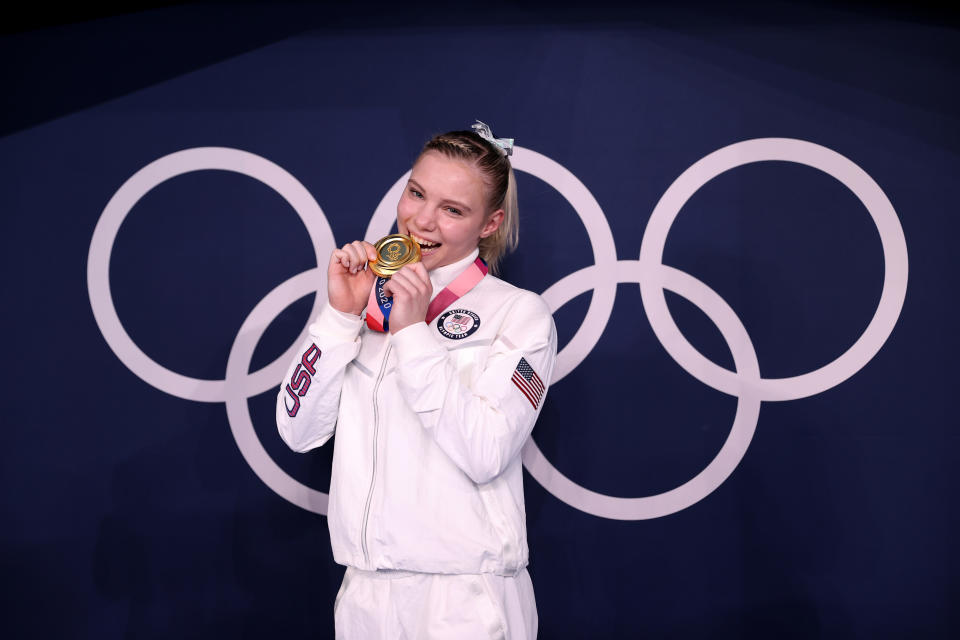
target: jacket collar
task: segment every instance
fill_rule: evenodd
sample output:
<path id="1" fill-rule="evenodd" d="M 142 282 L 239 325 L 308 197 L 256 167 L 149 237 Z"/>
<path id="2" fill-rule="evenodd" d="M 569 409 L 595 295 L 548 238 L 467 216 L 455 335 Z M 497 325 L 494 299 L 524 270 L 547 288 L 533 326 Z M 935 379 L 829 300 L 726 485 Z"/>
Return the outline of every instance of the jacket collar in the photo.
<path id="1" fill-rule="evenodd" d="M 437 295 L 446 287 L 470 265 L 474 262 L 479 254 L 479 249 L 474 249 L 469 255 L 454 263 L 442 266 L 428 272 L 433 289 L 433 298 Z"/>

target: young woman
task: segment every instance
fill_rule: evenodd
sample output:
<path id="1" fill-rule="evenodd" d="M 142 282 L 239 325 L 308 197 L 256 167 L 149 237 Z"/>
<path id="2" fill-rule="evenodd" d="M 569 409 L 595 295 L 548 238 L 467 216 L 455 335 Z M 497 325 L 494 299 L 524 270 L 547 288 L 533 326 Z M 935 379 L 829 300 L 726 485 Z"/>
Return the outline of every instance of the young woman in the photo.
<path id="1" fill-rule="evenodd" d="M 328 305 L 310 327 L 309 336 L 280 390 L 276 418 L 282 439 L 297 452 L 321 446 L 336 433 L 328 515 L 333 557 L 347 568 L 334 608 L 337 638 L 492 638 L 535 639 L 538 615 L 527 567 L 528 557 L 520 452 L 542 407 L 556 356 L 556 334 L 551 313 L 539 295 L 514 287 L 487 272 L 517 240 L 516 188 L 506 144 L 500 144 L 480 122 L 475 131 L 456 131 L 433 137 L 421 151 L 397 208 L 397 229 L 420 245 L 421 261 L 401 267 L 389 280 L 375 277 L 367 265 L 378 258 L 373 245 L 357 240 L 333 252 L 328 267 Z"/>

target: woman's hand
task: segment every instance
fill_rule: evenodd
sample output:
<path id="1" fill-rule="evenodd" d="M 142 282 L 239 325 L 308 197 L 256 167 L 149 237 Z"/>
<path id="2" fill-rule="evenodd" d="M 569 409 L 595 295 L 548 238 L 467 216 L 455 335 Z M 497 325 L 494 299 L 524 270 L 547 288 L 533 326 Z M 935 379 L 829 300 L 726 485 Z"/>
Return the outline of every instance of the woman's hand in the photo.
<path id="1" fill-rule="evenodd" d="M 432 296 L 433 288 L 426 270 L 422 263 L 419 262 L 403 266 L 384 286 L 384 293 L 393 296 L 393 303 L 389 318 L 389 333 L 394 334 L 404 328 L 418 322 L 423 322 Z"/>
<path id="2" fill-rule="evenodd" d="M 335 310 L 359 316 L 366 307 L 375 276 L 368 267 L 368 261 L 377 259 L 376 249 L 370 243 L 363 241 L 355 241 L 332 252 L 328 268 L 328 302 Z"/>

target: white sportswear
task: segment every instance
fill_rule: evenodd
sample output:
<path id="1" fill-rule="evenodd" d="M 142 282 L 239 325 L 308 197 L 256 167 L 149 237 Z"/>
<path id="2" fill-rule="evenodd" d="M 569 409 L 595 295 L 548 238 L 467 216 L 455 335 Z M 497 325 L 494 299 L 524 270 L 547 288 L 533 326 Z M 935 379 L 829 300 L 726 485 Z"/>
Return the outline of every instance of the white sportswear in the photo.
<path id="1" fill-rule="evenodd" d="M 540 296 L 513 286 L 489 274 L 429 324 L 418 322 L 392 335 L 369 330 L 361 318 L 326 307 L 309 328 L 309 334 L 279 391 L 276 416 L 280 435 L 293 450 L 306 451 L 322 445 L 336 433 L 328 515 L 333 556 L 338 563 L 363 570 L 402 570 L 427 573 L 518 575 L 529 562 L 520 452 L 539 414 L 556 358 L 557 338 L 551 312 Z M 429 273 L 435 295 L 474 261 L 478 252 Z M 526 390 L 517 376 L 530 373 L 520 362 L 524 360 L 545 387 L 541 396 Z M 439 328 L 452 311 L 461 317 L 443 333 Z"/>

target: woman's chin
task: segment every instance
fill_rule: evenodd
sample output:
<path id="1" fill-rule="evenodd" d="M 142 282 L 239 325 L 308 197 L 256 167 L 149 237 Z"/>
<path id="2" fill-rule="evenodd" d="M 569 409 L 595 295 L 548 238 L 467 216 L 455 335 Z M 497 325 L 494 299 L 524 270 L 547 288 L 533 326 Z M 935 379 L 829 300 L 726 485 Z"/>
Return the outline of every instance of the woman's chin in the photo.
<path id="1" fill-rule="evenodd" d="M 427 250 L 421 249 L 421 261 L 424 265 L 424 266 L 428 271 L 443 265 L 442 265 L 443 255 L 438 248 Z"/>

